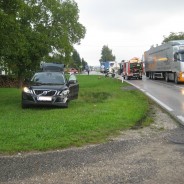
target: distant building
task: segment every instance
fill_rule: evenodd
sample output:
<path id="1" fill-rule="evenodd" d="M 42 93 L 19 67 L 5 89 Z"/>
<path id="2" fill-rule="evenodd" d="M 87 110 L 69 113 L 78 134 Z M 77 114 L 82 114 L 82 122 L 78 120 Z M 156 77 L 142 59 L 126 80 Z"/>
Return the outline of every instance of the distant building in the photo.
<path id="1" fill-rule="evenodd" d="M 0 75 L 5 75 L 6 73 L 2 67 L 0 67 Z"/>

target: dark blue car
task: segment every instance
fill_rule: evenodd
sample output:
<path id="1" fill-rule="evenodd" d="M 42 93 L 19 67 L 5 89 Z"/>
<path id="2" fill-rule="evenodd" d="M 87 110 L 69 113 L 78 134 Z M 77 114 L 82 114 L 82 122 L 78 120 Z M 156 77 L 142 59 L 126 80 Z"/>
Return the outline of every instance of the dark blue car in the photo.
<path id="1" fill-rule="evenodd" d="M 35 73 L 34 75 L 27 85 L 23 87 L 22 94 L 22 108 L 25 108 L 31 106 L 53 106 L 68 107 L 68 104 L 70 100 L 77 99 L 78 97 L 79 85 L 75 75 L 74 74 L 70 75 L 69 79 L 67 79 L 64 73 L 64 72 L 58 70 L 58 71 L 52 67 L 52 69 L 44 69 L 43 71 Z"/>

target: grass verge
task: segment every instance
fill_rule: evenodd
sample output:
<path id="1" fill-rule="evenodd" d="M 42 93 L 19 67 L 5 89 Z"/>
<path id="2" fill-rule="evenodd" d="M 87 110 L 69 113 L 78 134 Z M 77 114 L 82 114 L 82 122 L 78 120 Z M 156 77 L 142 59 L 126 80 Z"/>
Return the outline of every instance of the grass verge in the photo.
<path id="1" fill-rule="evenodd" d="M 118 135 L 120 131 L 134 127 L 138 122 L 144 125 L 149 109 L 149 100 L 143 93 L 135 89 L 127 90 L 128 84 L 119 80 L 111 78 L 107 78 L 89 75 L 91 76 L 77 75 L 80 86 L 79 99 L 74 101 L 71 101 L 68 109 L 60 108 L 49 108 L 45 107 L 41 108 L 37 108 L 21 109 L 21 93 L 20 89 L 10 88 L 1 88 L 0 91 L 0 141 L 0 153 L 14 153 L 22 151 L 44 150 L 59 149 L 75 146 L 81 146 L 87 144 L 103 142 L 110 136 Z M 147 119 L 146 125 L 151 121 Z"/>

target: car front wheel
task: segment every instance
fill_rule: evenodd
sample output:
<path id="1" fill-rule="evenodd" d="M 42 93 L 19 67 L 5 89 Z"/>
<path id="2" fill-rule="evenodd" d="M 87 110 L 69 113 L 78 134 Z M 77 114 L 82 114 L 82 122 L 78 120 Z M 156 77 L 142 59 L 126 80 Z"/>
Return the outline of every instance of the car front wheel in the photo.
<path id="1" fill-rule="evenodd" d="M 66 102 L 63 106 L 64 108 L 68 108 L 68 106 L 69 102 L 67 100 Z"/>
<path id="2" fill-rule="evenodd" d="M 28 105 L 27 105 L 23 103 L 21 103 L 22 110 L 23 109 L 28 108 Z"/>

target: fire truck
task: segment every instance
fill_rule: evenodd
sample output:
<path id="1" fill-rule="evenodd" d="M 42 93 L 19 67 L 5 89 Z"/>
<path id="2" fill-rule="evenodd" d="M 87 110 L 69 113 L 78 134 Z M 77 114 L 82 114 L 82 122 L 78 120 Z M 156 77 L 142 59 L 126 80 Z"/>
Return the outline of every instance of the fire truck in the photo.
<path id="1" fill-rule="evenodd" d="M 135 57 L 129 60 L 124 62 L 123 65 L 123 74 L 122 74 L 125 80 L 126 78 L 126 80 L 133 79 L 140 79 L 140 80 L 142 79 L 143 71 L 143 63 L 139 58 Z"/>

